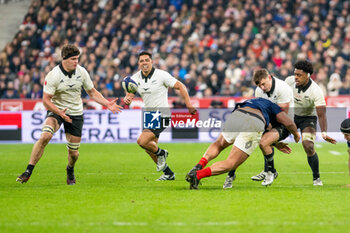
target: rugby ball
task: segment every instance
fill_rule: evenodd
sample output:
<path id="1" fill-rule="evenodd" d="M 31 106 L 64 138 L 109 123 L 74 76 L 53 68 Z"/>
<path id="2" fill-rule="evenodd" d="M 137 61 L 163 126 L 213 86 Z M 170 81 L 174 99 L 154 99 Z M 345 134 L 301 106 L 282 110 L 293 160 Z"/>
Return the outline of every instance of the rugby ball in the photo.
<path id="1" fill-rule="evenodd" d="M 125 92 L 132 93 L 136 93 L 138 86 L 136 82 L 132 79 L 130 78 L 132 77 L 128 76 L 124 78 L 122 82 L 122 86 L 125 91 Z"/>

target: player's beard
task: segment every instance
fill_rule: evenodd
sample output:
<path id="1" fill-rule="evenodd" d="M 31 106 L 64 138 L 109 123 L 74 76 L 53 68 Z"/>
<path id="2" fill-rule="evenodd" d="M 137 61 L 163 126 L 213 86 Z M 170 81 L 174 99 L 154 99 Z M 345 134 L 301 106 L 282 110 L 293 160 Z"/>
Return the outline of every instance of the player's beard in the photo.
<path id="1" fill-rule="evenodd" d="M 296 81 L 295 86 L 300 88 L 301 86 L 302 88 L 303 84 L 299 82 L 297 82 Z"/>

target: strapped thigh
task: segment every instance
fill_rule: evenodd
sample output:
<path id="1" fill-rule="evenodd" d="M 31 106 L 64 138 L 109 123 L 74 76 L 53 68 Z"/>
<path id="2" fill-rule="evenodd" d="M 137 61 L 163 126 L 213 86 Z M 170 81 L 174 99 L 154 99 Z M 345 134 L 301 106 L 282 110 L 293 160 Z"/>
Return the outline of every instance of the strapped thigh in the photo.
<path id="1" fill-rule="evenodd" d="M 54 133 L 55 132 L 53 127 L 49 125 L 44 125 L 42 129 L 42 132 L 47 132 L 53 135 Z"/>
<path id="2" fill-rule="evenodd" d="M 302 133 L 302 141 L 308 141 L 315 142 L 316 136 L 314 133 L 309 132 L 306 132 Z"/>
<path id="3" fill-rule="evenodd" d="M 78 150 L 80 147 L 80 143 L 77 143 L 67 142 L 67 147 L 66 145 L 67 149 L 74 151 L 78 151 Z"/>

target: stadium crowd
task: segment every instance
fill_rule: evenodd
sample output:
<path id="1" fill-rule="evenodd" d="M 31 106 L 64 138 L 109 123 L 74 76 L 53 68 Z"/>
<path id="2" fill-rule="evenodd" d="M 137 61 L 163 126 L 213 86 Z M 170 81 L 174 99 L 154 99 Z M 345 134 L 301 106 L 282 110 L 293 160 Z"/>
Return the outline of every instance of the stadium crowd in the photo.
<path id="1" fill-rule="evenodd" d="M 203 0 L 102 0 L 98 1 L 90 0 L 49 0 L 45 1 L 33 0 L 18 32 L 0 53 L 0 98 L 29 98 L 34 99 L 43 97 L 42 87 L 45 75 L 60 61 L 60 49 L 64 44 L 71 43 L 77 45 L 81 50 L 80 64 L 88 70 L 96 88 L 106 97 L 125 96 L 121 84 L 122 77 L 133 74 L 137 69 L 137 55 L 142 49 L 152 52 L 155 67 L 166 70 L 187 85 L 190 96 L 202 97 L 207 96 L 253 96 L 255 86 L 251 80 L 254 69 L 258 67 L 266 68 L 274 75 L 283 80 L 293 73 L 293 64 L 299 59 L 308 59 L 313 63 L 315 71 L 311 78 L 321 86 L 325 96 L 350 95 L 350 2 L 339 0 L 273 0 L 269 1 L 259 0 Z M 176 95 L 170 91 L 169 95 Z"/>

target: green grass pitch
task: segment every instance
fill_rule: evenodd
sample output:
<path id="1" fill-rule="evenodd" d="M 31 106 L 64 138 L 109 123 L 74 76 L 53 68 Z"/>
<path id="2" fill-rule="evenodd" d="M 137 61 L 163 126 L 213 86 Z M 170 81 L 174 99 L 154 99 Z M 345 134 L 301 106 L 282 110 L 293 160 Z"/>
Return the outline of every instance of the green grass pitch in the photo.
<path id="1" fill-rule="evenodd" d="M 65 184 L 65 169 L 67 162 L 65 144 L 49 144 L 41 160 L 36 167 L 32 176 L 27 184 L 18 184 L 15 179 L 26 167 L 32 146 L 25 144 L 0 145 L 0 232 L 94 232 L 247 232 L 251 233 L 272 232 L 299 232 L 350 232 L 350 188 L 343 187 L 350 182 L 347 164 L 348 160 L 347 147 L 345 143 L 334 145 L 323 143 L 315 145 L 320 159 L 320 171 L 324 186 L 315 188 L 312 184 L 312 175 L 300 143 L 291 145 L 293 152 L 289 156 L 276 151 L 275 158 L 275 165 L 280 174 L 271 187 L 264 187 L 258 182 L 251 181 L 250 177 L 260 172 L 263 166 L 263 157 L 257 149 L 238 170 L 234 186 L 230 191 L 221 189 L 226 175 L 217 176 L 203 179 L 198 191 L 188 189 L 189 185 L 185 180 L 185 174 L 197 163 L 209 144 L 160 144 L 169 151 L 168 163 L 176 174 L 176 181 L 154 182 L 162 174 L 156 172 L 155 163 L 135 144 L 81 144 L 80 157 L 76 165 L 77 185 L 69 186 Z M 229 154 L 227 149 L 217 159 L 223 160 Z"/>

